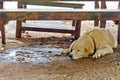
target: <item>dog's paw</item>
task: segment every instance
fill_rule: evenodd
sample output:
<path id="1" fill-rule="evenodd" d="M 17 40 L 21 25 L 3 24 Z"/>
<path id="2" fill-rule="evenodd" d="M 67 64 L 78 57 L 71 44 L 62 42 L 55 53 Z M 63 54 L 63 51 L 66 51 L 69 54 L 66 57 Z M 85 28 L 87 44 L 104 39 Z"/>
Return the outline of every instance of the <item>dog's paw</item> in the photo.
<path id="1" fill-rule="evenodd" d="M 91 57 L 94 58 L 100 58 L 100 57 L 105 55 L 105 53 L 99 52 L 100 53 L 96 53 Z"/>
<path id="2" fill-rule="evenodd" d="M 60 53 L 63 55 L 69 55 L 70 51 L 69 49 L 65 49 Z"/>
<path id="3" fill-rule="evenodd" d="M 107 54 L 109 54 L 113 53 L 113 49 L 109 46 L 108 47 L 97 49 L 99 50 L 96 50 L 95 54 L 91 57 L 93 58 L 98 58 Z"/>

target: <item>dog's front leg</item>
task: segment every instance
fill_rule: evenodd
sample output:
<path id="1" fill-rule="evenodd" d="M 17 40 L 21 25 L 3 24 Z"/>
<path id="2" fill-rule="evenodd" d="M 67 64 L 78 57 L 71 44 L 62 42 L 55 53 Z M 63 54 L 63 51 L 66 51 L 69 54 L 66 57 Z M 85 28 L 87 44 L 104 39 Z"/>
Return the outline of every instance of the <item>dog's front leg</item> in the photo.
<path id="1" fill-rule="evenodd" d="M 95 54 L 91 57 L 94 58 L 98 58 L 104 55 L 108 54 L 113 53 L 113 51 L 112 47 L 108 46 L 106 47 L 104 47 L 96 50 Z"/>
<path id="2" fill-rule="evenodd" d="M 69 55 L 70 51 L 70 49 L 65 49 L 60 53 L 63 55 Z"/>
<path id="3" fill-rule="evenodd" d="M 65 49 L 60 53 L 64 55 L 69 55 L 72 50 L 73 45 L 74 45 L 77 40 L 76 40 L 73 42 L 72 43 L 68 49 Z"/>

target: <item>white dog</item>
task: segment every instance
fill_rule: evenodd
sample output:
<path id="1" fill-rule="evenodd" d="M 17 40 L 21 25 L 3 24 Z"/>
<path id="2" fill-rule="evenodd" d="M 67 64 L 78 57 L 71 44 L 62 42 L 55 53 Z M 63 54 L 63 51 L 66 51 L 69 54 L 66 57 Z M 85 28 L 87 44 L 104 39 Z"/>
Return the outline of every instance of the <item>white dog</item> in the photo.
<path id="1" fill-rule="evenodd" d="M 64 49 L 62 52 L 62 54 L 69 54 L 69 56 L 70 58 L 75 60 L 76 59 L 82 58 L 85 57 L 89 57 L 91 54 L 92 58 L 98 58 L 106 54 L 113 53 L 113 49 L 111 48 L 116 48 L 117 46 L 117 42 L 114 38 L 110 31 L 109 30 L 101 29 L 94 29 L 86 33 L 82 36 L 76 40 L 72 43 L 69 49 Z"/>

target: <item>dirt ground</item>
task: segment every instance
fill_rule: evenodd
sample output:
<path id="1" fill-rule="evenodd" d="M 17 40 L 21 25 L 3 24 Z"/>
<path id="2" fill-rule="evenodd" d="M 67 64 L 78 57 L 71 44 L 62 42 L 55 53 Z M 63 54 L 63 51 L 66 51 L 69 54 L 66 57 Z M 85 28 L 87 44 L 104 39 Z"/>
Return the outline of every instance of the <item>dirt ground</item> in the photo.
<path id="1" fill-rule="evenodd" d="M 109 55 L 104 56 L 98 59 L 86 58 L 80 59 L 75 61 L 71 60 L 70 60 L 68 56 L 58 56 L 56 55 L 55 57 L 59 58 L 59 59 L 64 57 L 64 60 L 58 60 L 56 59 L 52 61 L 46 63 L 42 63 L 32 64 L 32 63 L 17 61 L 19 62 L 1 63 L 0 66 L 0 80 L 120 80 L 120 46 L 116 49 L 114 49 L 114 53 Z M 18 40 L 24 43 L 27 43 L 27 45 L 23 45 L 25 46 L 29 46 L 32 44 L 28 44 L 28 43 L 32 41 L 38 43 L 36 44 L 40 46 L 45 45 L 49 45 L 47 44 L 54 46 L 55 48 L 68 47 L 68 46 L 71 42 L 71 38 L 63 38 L 49 37 L 51 38 L 34 39 L 24 39 Z M 40 43 L 43 42 L 44 44 Z M 47 40 L 49 39 L 49 41 Z"/>
<path id="2" fill-rule="evenodd" d="M 61 48 L 65 48 L 69 46 L 70 45 L 72 41 L 72 37 L 67 36 L 66 38 L 63 34 L 61 39 L 61 37 L 57 37 L 39 38 L 31 38 L 31 36 L 27 33 L 25 33 L 25 36 L 27 36 L 27 38 L 22 38 L 18 40 L 13 39 L 11 38 L 7 39 L 7 43 L 5 46 L 1 45 L 0 60 L 0 80 L 120 80 L 120 44 L 117 49 L 114 49 L 114 53 L 112 54 L 106 55 L 98 59 L 86 58 L 81 59 L 77 60 L 69 60 L 71 59 L 67 56 L 56 55 L 50 54 L 53 53 L 56 49 L 61 50 Z M 36 48 L 37 45 L 37 48 L 40 48 L 40 50 L 36 49 L 41 55 L 42 53 L 42 57 L 46 57 L 44 58 L 49 60 L 46 62 L 40 62 L 34 63 L 34 59 L 35 59 L 35 61 L 39 60 L 39 58 L 32 58 L 31 55 L 30 55 L 26 56 L 31 58 L 29 59 L 33 60 L 33 62 L 27 62 L 24 60 L 28 58 L 23 58 L 24 57 L 27 57 L 23 54 L 31 54 L 30 52 L 28 53 L 28 52 L 26 53 L 20 52 L 21 54 L 18 54 L 14 56 L 20 56 L 22 55 L 23 56 L 22 59 L 17 57 L 17 58 L 15 57 L 15 61 L 14 59 L 13 61 L 14 55 L 13 56 L 10 60 L 11 60 L 11 62 L 7 61 L 4 57 L 4 54 L 7 55 L 11 54 L 9 53 L 5 53 L 5 51 L 9 49 L 10 51 L 15 50 L 22 47 L 26 49 L 29 48 L 31 49 Z M 47 52 L 48 56 L 45 55 L 43 56 L 46 52 L 40 51 L 43 47 L 41 46 L 46 46 L 46 47 L 47 49 L 50 48 Z M 39 56 L 41 57 L 40 54 Z M 49 45 L 47 46 L 45 45 Z M 51 51 L 53 50 L 53 52 Z M 32 45 L 32 48 L 31 47 Z M 4 62 L 5 61 L 7 62 Z M 54 48 L 54 50 L 53 49 Z"/>

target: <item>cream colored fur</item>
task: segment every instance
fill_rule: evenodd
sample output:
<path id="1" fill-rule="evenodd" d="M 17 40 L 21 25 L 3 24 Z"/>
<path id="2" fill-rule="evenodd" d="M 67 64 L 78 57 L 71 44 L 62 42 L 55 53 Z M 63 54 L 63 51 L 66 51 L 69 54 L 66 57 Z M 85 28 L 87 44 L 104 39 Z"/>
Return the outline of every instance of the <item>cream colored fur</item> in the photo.
<path id="1" fill-rule="evenodd" d="M 117 42 L 114 38 L 110 31 L 103 29 L 94 29 L 86 33 L 82 36 L 76 40 L 71 44 L 69 49 L 66 49 L 62 51 L 62 54 L 67 54 L 69 53 L 71 59 L 77 59 L 85 57 L 90 57 L 88 56 L 92 55 L 92 58 L 98 58 L 106 54 L 113 53 L 113 49 L 111 48 L 116 48 L 117 46 Z"/>

